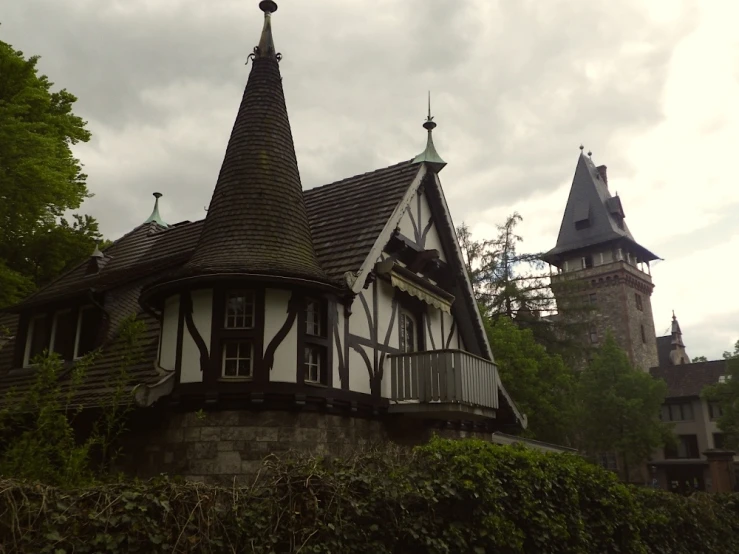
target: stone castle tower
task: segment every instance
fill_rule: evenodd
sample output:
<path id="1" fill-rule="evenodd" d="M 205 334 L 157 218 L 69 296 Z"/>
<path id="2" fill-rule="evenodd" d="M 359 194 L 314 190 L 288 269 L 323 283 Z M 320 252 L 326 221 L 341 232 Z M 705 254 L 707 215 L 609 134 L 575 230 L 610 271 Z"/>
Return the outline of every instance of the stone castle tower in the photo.
<path id="1" fill-rule="evenodd" d="M 651 276 L 650 262 L 659 258 L 635 241 L 624 220 L 625 215 L 620 198 L 611 194 L 608 188 L 606 166 L 595 166 L 591 158 L 583 154 L 582 147 L 555 248 L 541 256 L 543 260 L 556 268 L 552 275 L 552 284 L 561 317 L 580 317 L 584 319 L 583 340 L 595 347 L 601 344 L 609 330 L 634 365 L 646 371 L 658 364 L 656 335 L 651 304 L 651 295 L 654 287 Z M 594 308 L 582 310 L 583 305 Z"/>

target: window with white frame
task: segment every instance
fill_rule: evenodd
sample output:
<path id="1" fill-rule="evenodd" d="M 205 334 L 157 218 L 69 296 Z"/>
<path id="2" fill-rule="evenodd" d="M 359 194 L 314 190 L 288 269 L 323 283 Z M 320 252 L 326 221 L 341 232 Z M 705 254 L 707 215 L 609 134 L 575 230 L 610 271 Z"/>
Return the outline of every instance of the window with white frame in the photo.
<path id="1" fill-rule="evenodd" d="M 316 345 L 309 345 L 305 347 L 304 356 L 305 381 L 313 383 L 324 383 L 323 371 L 324 363 L 324 348 Z"/>
<path id="2" fill-rule="evenodd" d="M 400 324 L 399 329 L 399 340 L 401 352 L 408 353 L 418 351 L 418 333 L 417 322 L 415 316 L 406 310 L 401 310 L 399 320 Z"/>
<path id="3" fill-rule="evenodd" d="M 243 340 L 225 341 L 223 345 L 222 368 L 222 376 L 225 378 L 248 378 L 252 377 L 253 363 L 253 346 L 251 341 Z"/>
<path id="4" fill-rule="evenodd" d="M 253 291 L 234 291 L 227 294 L 226 299 L 225 320 L 224 327 L 230 329 L 251 329 L 254 327 L 255 307 L 255 299 Z"/>
<path id="5" fill-rule="evenodd" d="M 96 348 L 100 322 L 100 316 L 99 311 L 93 306 L 87 306 L 79 309 L 76 331 L 74 358 L 79 358 L 91 352 Z"/>
<path id="6" fill-rule="evenodd" d="M 30 319 L 23 363 L 24 366 L 29 366 L 37 356 L 39 356 L 43 351 L 49 347 L 48 320 L 48 316 L 44 314 L 35 316 Z"/>
<path id="7" fill-rule="evenodd" d="M 54 316 L 51 333 L 51 350 L 58 354 L 64 361 L 69 361 L 74 358 L 75 344 L 77 333 L 77 317 L 75 312 L 71 309 L 67 309 L 56 312 Z"/>
<path id="8" fill-rule="evenodd" d="M 306 334 L 310 336 L 315 336 L 320 337 L 324 335 L 323 328 L 323 313 L 321 301 L 310 298 L 306 300 L 306 308 L 305 312 L 306 316 Z"/>
<path id="9" fill-rule="evenodd" d="M 302 313 L 303 345 L 303 378 L 305 383 L 329 385 L 329 370 L 328 351 L 331 346 L 328 336 L 328 315 L 327 302 L 322 298 L 307 297 L 305 301 L 304 309 Z"/>

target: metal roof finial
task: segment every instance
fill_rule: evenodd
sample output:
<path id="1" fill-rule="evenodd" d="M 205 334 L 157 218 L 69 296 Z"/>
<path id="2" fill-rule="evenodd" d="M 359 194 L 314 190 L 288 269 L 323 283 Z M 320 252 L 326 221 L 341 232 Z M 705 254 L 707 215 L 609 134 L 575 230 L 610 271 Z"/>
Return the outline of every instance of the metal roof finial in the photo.
<path id="1" fill-rule="evenodd" d="M 155 204 L 153 210 L 151 214 L 143 224 L 154 223 L 165 228 L 169 226 L 161 217 L 159 211 L 159 199 L 164 195 L 158 192 L 154 192 L 153 195 L 155 198 Z"/>
<path id="2" fill-rule="evenodd" d="M 259 7 L 264 13 L 264 24 L 259 43 L 250 57 L 259 58 L 272 58 L 278 61 L 281 59 L 281 54 L 276 53 L 271 28 L 271 14 L 278 10 L 277 3 L 272 0 L 263 0 L 259 3 Z"/>
<path id="3" fill-rule="evenodd" d="M 437 173 L 447 164 L 438 154 L 433 143 L 432 132 L 437 125 L 433 120 L 431 112 L 430 90 L 428 93 L 428 112 L 426 121 L 422 125 L 428 132 L 426 149 L 412 160 L 412 163 L 426 163 L 431 170 Z"/>
<path id="4" fill-rule="evenodd" d="M 589 150 L 588 153 L 587 153 L 590 158 L 592 158 L 592 151 Z"/>
<path id="5" fill-rule="evenodd" d="M 581 142 L 581 146 L 580 144 L 579 148 L 581 151 L 581 153 L 584 149 L 584 146 Z"/>

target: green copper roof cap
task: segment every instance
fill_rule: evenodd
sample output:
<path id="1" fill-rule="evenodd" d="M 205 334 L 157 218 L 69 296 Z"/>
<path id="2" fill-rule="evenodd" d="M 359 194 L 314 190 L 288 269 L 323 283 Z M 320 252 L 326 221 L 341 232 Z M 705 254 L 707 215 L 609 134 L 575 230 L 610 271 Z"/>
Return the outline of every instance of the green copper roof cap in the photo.
<path id="1" fill-rule="evenodd" d="M 279 60 L 281 56 L 276 52 L 273 39 L 271 27 L 271 14 L 278 10 L 278 5 L 272 0 L 262 0 L 259 5 L 260 9 L 264 12 L 264 25 L 258 46 L 254 50 L 254 56 L 258 58 L 270 57 Z"/>
<path id="2" fill-rule="evenodd" d="M 430 93 L 429 91 L 428 104 L 428 112 L 427 119 L 422 126 L 428 131 L 427 144 L 425 150 L 413 159 L 411 163 L 426 163 L 436 174 L 447 164 L 439 155 L 436 150 L 433 142 L 432 133 L 437 124 L 433 121 L 433 117 L 431 116 L 430 99 Z"/>
<path id="3" fill-rule="evenodd" d="M 153 195 L 155 198 L 155 204 L 152 213 L 144 223 L 144 224 L 151 223 L 155 223 L 160 226 L 166 228 L 169 226 L 161 217 L 159 211 L 159 198 L 163 196 L 162 193 L 154 192 Z"/>

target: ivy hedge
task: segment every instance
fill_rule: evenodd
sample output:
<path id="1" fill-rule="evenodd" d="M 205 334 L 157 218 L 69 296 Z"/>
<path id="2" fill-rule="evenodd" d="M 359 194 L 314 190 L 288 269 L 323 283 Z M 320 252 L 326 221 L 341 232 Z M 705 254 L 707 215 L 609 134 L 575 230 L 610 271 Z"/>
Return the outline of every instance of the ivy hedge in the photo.
<path id="1" fill-rule="evenodd" d="M 376 553 L 691 553 L 739 553 L 739 495 L 697 495 L 686 498 L 669 493 L 623 486 L 611 474 L 573 455 L 543 454 L 522 448 L 497 446 L 480 441 L 449 441 L 437 439 L 410 452 L 383 447 L 338 460 L 305 457 L 288 459 L 266 458 L 262 472 L 250 484 L 224 488 L 164 478 L 67 490 L 11 480 L 0 480 L 0 552 L 77 553 L 91 552 Z"/>

